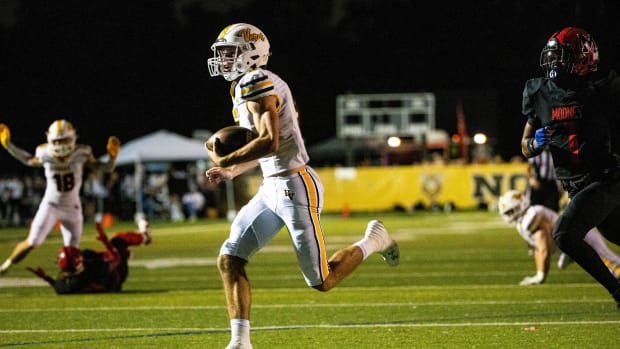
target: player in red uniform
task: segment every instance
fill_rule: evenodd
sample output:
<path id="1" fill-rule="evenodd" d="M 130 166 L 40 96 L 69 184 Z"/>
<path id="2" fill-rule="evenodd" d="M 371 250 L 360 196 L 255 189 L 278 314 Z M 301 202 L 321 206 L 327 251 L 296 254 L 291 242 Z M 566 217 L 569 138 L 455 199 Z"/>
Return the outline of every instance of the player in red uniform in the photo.
<path id="1" fill-rule="evenodd" d="M 553 34 L 548 40 L 542 51 L 540 61 L 545 76 L 528 80 L 523 91 L 522 112 L 528 119 L 524 129 L 521 143 L 523 154 L 529 158 L 541 153 L 547 147 L 552 155 L 556 174 L 571 199 L 554 227 L 553 237 L 557 247 L 567 254 L 603 286 L 613 297 L 620 312 L 620 284 L 601 260 L 595 250 L 583 240 L 587 232 L 595 226 L 609 242 L 620 245 L 620 157 L 618 153 L 620 113 L 620 76 L 612 70 L 603 73 L 598 69 L 599 57 L 598 47 L 590 34 L 581 28 L 567 27 Z"/>
<path id="2" fill-rule="evenodd" d="M 147 221 L 139 221 L 139 232 L 127 231 L 117 233 L 109 241 L 100 222 L 96 224 L 98 234 L 97 239 L 103 243 L 105 250 L 97 251 L 89 249 L 80 250 L 72 246 L 62 248 L 59 254 L 58 264 L 61 269 L 56 279 L 52 278 L 41 268 L 27 268 L 32 272 L 46 281 L 53 287 L 57 294 L 116 292 L 121 291 L 122 286 L 128 275 L 128 259 L 130 255 L 129 246 L 147 245 L 151 243 L 151 234 Z"/>

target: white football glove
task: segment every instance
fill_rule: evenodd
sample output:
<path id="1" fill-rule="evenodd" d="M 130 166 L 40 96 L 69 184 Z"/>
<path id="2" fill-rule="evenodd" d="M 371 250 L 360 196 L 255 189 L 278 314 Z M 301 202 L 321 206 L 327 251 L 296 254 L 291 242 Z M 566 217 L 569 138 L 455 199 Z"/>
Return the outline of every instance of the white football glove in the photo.
<path id="1" fill-rule="evenodd" d="M 524 286 L 531 285 L 540 284 L 544 283 L 545 279 L 545 273 L 541 272 L 537 272 L 537 274 L 533 276 L 529 277 L 525 277 L 519 284 L 519 285 Z"/>

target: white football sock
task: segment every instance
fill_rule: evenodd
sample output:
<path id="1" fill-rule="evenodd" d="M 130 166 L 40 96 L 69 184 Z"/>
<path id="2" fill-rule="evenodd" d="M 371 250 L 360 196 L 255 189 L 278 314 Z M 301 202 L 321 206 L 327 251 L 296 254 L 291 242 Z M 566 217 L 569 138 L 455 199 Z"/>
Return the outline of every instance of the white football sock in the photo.
<path id="1" fill-rule="evenodd" d="M 362 251 L 364 261 L 371 254 L 377 251 L 377 243 L 375 240 L 364 237 L 364 238 L 354 244 L 354 245 L 359 247 Z"/>
<path id="2" fill-rule="evenodd" d="M 245 343 L 250 344 L 250 321 L 245 319 L 231 319 L 230 323 L 231 331 L 231 343 L 234 342 L 241 343 Z"/>

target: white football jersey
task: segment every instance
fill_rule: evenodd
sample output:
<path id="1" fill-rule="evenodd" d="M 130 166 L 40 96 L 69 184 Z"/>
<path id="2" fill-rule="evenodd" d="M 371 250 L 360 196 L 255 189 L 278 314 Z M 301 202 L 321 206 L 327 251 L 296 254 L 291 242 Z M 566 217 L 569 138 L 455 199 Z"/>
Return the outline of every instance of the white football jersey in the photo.
<path id="1" fill-rule="evenodd" d="M 48 144 L 42 144 L 36 148 L 35 156 L 44 168 L 44 172 L 46 179 L 46 186 L 43 201 L 59 206 L 65 206 L 79 204 L 80 200 L 79 194 L 83 179 L 83 169 L 84 165 L 92 156 L 92 149 L 90 146 L 78 144 L 75 148 L 74 152 L 64 160 L 60 160 L 52 155 Z"/>
<path id="2" fill-rule="evenodd" d="M 538 229 L 541 221 L 545 219 L 549 220 L 553 226 L 560 215 L 554 211 L 541 205 L 535 205 L 529 207 L 523 215 L 516 221 L 516 229 L 524 240 L 531 246 L 535 246 L 535 242 L 532 236 Z"/>
<path id="3" fill-rule="evenodd" d="M 291 91 L 286 83 L 278 76 L 269 70 L 259 69 L 247 73 L 235 84 L 231 90 L 233 101 L 233 114 L 236 124 L 257 131 L 252 116 L 245 105 L 247 101 L 252 101 L 264 96 L 275 95 L 278 99 L 279 127 L 279 146 L 278 150 L 259 159 L 260 166 L 264 177 L 268 177 L 281 172 L 299 167 L 307 163 L 309 159 L 300 130 L 297 118 L 297 113 Z"/>

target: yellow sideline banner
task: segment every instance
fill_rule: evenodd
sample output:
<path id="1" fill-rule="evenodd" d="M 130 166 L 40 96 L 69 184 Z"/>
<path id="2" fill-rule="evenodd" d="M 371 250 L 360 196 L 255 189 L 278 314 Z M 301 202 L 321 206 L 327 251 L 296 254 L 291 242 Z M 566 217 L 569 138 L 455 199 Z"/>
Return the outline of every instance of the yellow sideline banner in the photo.
<path id="1" fill-rule="evenodd" d="M 407 209 L 419 204 L 428 207 L 434 204 L 443 206 L 450 203 L 457 208 L 477 208 L 482 203 L 493 207 L 503 192 L 510 189 L 525 190 L 527 184 L 526 163 L 508 164 L 433 165 L 396 166 L 392 167 L 322 168 L 316 169 L 325 188 L 324 203 L 324 211 L 329 212 L 346 210 L 355 211 L 383 211 L 399 207 Z"/>
<path id="2" fill-rule="evenodd" d="M 494 208 L 500 195 L 506 191 L 512 189 L 524 190 L 527 186 L 526 163 L 504 163 L 500 164 L 440 165 L 421 165 L 378 167 L 353 167 L 315 168 L 320 177 L 324 187 L 324 212 L 361 211 L 384 211 L 398 208 L 408 210 L 417 205 L 422 205 L 427 208 L 433 205 L 443 206 L 450 204 L 458 209 L 467 209 L 478 208 L 482 204 Z M 250 195 L 255 194 L 263 178 L 259 177 L 252 177 L 249 182 L 248 190 Z"/>

